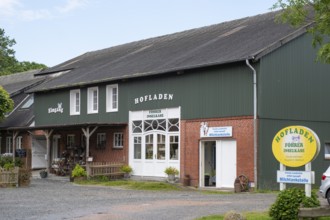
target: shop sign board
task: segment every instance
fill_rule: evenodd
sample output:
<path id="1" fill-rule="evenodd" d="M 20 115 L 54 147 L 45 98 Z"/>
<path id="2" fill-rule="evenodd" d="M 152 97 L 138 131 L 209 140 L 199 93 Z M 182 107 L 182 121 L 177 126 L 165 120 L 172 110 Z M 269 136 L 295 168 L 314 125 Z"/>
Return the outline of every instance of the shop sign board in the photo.
<path id="1" fill-rule="evenodd" d="M 313 171 L 277 171 L 277 182 L 282 183 L 301 184 L 314 184 L 315 182 L 315 176 Z"/>
<path id="2" fill-rule="evenodd" d="M 207 123 L 202 123 L 201 125 L 200 132 L 200 136 L 203 137 L 232 137 L 232 126 L 218 127 L 208 127 Z"/>
<path id="3" fill-rule="evenodd" d="M 299 167 L 304 165 L 314 160 L 317 156 L 320 150 L 320 142 L 318 137 L 315 132 L 308 128 L 303 126 L 290 126 L 282 129 L 276 134 L 273 140 L 272 145 L 272 150 L 275 157 L 280 163 L 286 166 L 291 167 Z"/>
<path id="4" fill-rule="evenodd" d="M 57 107 L 49 107 L 48 110 L 48 114 L 55 113 L 63 113 L 63 110 L 62 103 L 57 103 Z"/>
<path id="5" fill-rule="evenodd" d="M 161 119 L 163 119 L 167 117 L 167 113 L 165 109 L 154 109 L 156 110 L 152 110 L 144 111 L 144 117 L 142 117 L 146 120 Z"/>

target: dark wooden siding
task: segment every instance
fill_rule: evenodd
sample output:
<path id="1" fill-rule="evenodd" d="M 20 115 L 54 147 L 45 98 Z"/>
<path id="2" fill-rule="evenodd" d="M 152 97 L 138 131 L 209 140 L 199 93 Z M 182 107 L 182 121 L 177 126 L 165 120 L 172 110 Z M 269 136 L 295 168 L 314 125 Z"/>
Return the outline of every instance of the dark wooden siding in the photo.
<path id="1" fill-rule="evenodd" d="M 308 127 L 317 133 L 320 139 L 320 153 L 312 163 L 312 168 L 315 172 L 315 187 L 319 187 L 321 175 L 329 165 L 330 161 L 324 159 L 324 143 L 330 141 L 330 98 L 328 90 L 328 85 L 330 81 L 330 65 L 321 64 L 316 62 L 316 51 L 311 44 L 312 41 L 310 36 L 304 35 L 282 47 L 261 59 L 260 66 L 260 71 L 258 74 L 258 115 L 259 119 L 258 146 L 258 184 L 260 188 L 268 188 L 279 189 L 279 185 L 276 181 L 276 171 L 279 170 L 279 163 L 275 158 L 272 152 L 272 141 L 276 133 L 284 127 L 292 125 L 300 125 Z M 298 170 L 304 170 L 304 167 L 299 167 Z M 286 168 L 290 171 L 294 168 Z"/>
<path id="2" fill-rule="evenodd" d="M 323 64 L 315 62 L 316 56 L 316 50 L 312 49 L 311 39 L 308 35 L 304 35 L 277 50 L 261 59 L 260 65 L 259 82 L 258 91 L 259 111 L 259 117 L 263 118 L 280 119 L 308 120 L 315 121 L 330 121 L 330 115 L 328 109 L 330 109 L 330 98 L 329 94 L 330 71 L 330 65 Z"/>
<path id="3" fill-rule="evenodd" d="M 106 96 L 105 85 L 99 85 L 99 114 L 87 114 L 87 88 L 81 88 L 81 114 L 78 116 L 70 116 L 69 107 L 69 90 L 64 90 L 45 93 L 38 93 L 35 98 L 36 120 L 36 125 L 61 124 L 68 124 L 92 122 L 101 123 L 127 123 L 128 119 L 128 111 L 177 107 L 181 105 L 181 115 L 182 119 L 208 118 L 215 118 L 235 116 L 244 116 L 253 114 L 253 95 L 252 72 L 243 62 L 236 65 L 227 65 L 201 70 L 188 71 L 181 74 L 175 74 L 158 77 L 152 77 L 122 81 L 118 82 L 119 88 L 119 112 L 106 113 L 105 98 Z M 152 97 L 160 94 L 169 94 L 173 95 L 173 100 L 158 100 L 146 101 L 135 103 L 135 99 L 151 95 Z M 64 110 L 63 114 L 57 113 L 48 114 L 47 109 L 50 107 L 56 107 L 58 103 L 62 103 Z"/>

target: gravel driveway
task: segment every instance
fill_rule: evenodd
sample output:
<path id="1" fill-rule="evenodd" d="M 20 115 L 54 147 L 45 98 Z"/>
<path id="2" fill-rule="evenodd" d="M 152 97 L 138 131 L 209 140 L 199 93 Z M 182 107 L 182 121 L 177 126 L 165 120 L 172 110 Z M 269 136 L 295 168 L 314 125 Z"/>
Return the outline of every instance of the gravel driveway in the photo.
<path id="1" fill-rule="evenodd" d="M 201 190 L 189 190 L 165 192 L 143 191 L 129 190 L 112 187 L 88 186 L 80 186 L 63 180 L 45 179 L 33 178 L 29 187 L 21 188 L 4 188 L 0 189 L 0 218 L 6 220 L 17 219 L 15 220 L 23 219 L 27 220 L 34 219 L 45 219 L 49 220 L 62 219 L 96 220 L 101 219 L 123 219 L 127 220 L 140 219 L 156 220 L 167 219 L 185 219 L 189 220 L 208 215 L 215 214 L 222 214 L 230 210 L 245 211 L 266 211 L 276 199 L 276 194 L 245 193 L 231 194 L 206 194 L 201 192 Z"/>

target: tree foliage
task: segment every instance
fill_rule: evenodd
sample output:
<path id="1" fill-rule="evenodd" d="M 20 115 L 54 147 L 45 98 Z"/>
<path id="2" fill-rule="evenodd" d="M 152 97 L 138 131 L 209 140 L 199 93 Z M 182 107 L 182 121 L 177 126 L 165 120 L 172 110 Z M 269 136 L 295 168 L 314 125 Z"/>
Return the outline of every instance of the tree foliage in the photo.
<path id="1" fill-rule="evenodd" d="M 284 9 L 279 18 L 279 22 L 288 23 L 295 27 L 299 27 L 307 25 L 308 30 L 313 36 L 313 46 L 318 48 L 318 60 L 326 63 L 330 63 L 330 0 L 279 0 L 274 4 L 273 9 Z"/>
<path id="2" fill-rule="evenodd" d="M 0 88 L 0 120 L 1 122 L 4 118 L 6 113 L 12 111 L 14 105 L 13 101 L 10 97 L 6 90 L 5 91 L 1 85 Z"/>
<path id="3" fill-rule="evenodd" d="M 9 37 L 5 35 L 5 30 L 0 28 L 0 76 L 2 75 L 6 75 L 14 73 L 22 72 L 30 70 L 37 69 L 46 68 L 47 66 L 38 63 L 25 61 L 21 62 L 18 61 L 15 57 L 15 52 L 12 48 L 16 43 L 15 39 L 10 39 Z"/>

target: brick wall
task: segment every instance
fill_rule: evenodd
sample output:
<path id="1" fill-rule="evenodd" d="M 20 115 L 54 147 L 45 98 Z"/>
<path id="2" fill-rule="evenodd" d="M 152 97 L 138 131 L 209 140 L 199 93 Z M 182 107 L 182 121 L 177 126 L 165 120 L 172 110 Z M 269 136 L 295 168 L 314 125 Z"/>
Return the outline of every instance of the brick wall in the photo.
<path id="1" fill-rule="evenodd" d="M 120 128 L 113 127 L 113 128 L 102 129 L 98 129 L 92 136 L 90 139 L 90 152 L 94 162 L 117 162 L 128 163 L 128 131 L 128 127 Z M 113 141 L 114 135 L 114 133 L 123 133 L 124 137 L 123 136 L 124 139 L 123 144 L 124 144 L 123 148 L 119 148 L 117 149 L 113 147 L 114 139 Z M 106 133 L 106 145 L 104 149 L 97 149 L 96 145 L 97 139 L 97 133 Z"/>
<path id="2" fill-rule="evenodd" d="M 235 139 L 237 144 L 237 175 L 243 174 L 248 176 L 249 180 L 253 182 L 254 172 L 254 162 L 253 139 L 253 117 L 236 117 L 234 118 L 208 119 L 194 120 L 181 120 L 181 135 L 180 146 L 181 150 L 180 155 L 180 169 L 181 171 L 180 176 L 182 181 L 187 173 L 191 178 L 190 184 L 193 186 L 199 186 L 199 144 L 201 139 L 200 136 L 200 126 L 202 122 L 207 122 L 209 127 L 213 127 L 232 126 L 233 135 L 232 139 Z M 209 140 L 216 140 L 215 137 Z M 208 140 L 207 138 L 202 140 Z"/>
<path id="3" fill-rule="evenodd" d="M 123 127 L 100 127 L 91 135 L 89 144 L 89 156 L 93 157 L 93 162 L 119 162 L 128 163 L 128 130 L 127 126 Z M 75 135 L 75 145 L 79 146 L 83 146 L 84 151 L 86 146 L 82 139 L 83 133 L 81 129 L 75 129 L 77 130 L 54 131 L 53 135 L 59 135 L 61 136 L 59 144 L 59 154 L 60 158 L 63 152 L 67 150 L 67 135 Z M 113 148 L 113 141 L 114 133 L 117 133 L 120 132 L 124 134 L 123 148 L 119 149 Z M 97 133 L 106 133 L 106 144 L 104 148 L 97 148 Z"/>

